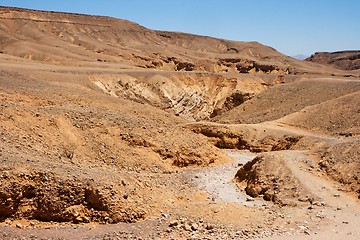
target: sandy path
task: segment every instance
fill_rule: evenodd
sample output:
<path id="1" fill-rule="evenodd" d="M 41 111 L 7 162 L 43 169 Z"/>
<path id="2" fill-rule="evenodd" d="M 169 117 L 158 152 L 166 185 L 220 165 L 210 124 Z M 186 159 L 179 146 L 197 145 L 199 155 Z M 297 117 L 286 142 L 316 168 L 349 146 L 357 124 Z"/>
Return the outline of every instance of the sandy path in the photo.
<path id="1" fill-rule="evenodd" d="M 285 163 L 295 177 L 299 180 L 301 184 L 309 190 L 313 195 L 317 196 L 324 205 L 321 211 L 321 217 L 328 221 L 328 224 L 324 225 L 320 225 L 316 231 L 312 232 L 310 230 L 310 236 L 297 236 L 296 239 L 360 239 L 360 202 L 356 198 L 338 190 L 338 184 L 322 175 L 318 172 L 309 170 L 308 164 L 311 158 L 305 151 L 281 151 L 269 153 L 285 159 Z M 287 239 L 289 238 L 277 237 L 267 238 L 265 239 Z"/>
<path id="2" fill-rule="evenodd" d="M 317 229 L 309 229 L 309 235 L 299 232 L 295 236 L 291 232 L 289 236 L 276 236 L 268 238 L 260 238 L 263 239 L 271 239 L 275 240 L 296 238 L 297 239 L 360 239 L 360 206 L 359 201 L 352 196 L 338 190 L 338 184 L 315 170 L 309 170 L 309 166 L 312 162 L 311 155 L 308 155 L 306 151 L 296 151 L 291 150 L 287 151 L 280 151 L 267 153 L 284 159 L 286 166 L 299 181 L 306 188 L 317 198 L 319 203 L 326 204 L 317 208 L 321 216 L 317 216 L 314 212 L 314 223 L 319 221 L 318 217 L 323 218 Z M 226 150 L 226 152 L 235 162 L 214 167 L 210 167 L 191 171 L 192 179 L 198 186 L 209 194 L 214 202 L 230 202 L 252 207 L 263 206 L 261 205 L 270 203 L 257 199 L 254 201 L 247 201 L 248 196 L 234 184 L 233 179 L 236 173 L 239 168 L 239 164 L 243 164 L 254 158 L 256 154 L 245 151 L 240 151 Z"/>
<path id="3" fill-rule="evenodd" d="M 210 167 L 194 170 L 191 173 L 193 181 L 202 189 L 208 193 L 212 197 L 212 201 L 216 202 L 218 201 L 241 204 L 247 206 L 261 206 L 265 204 L 264 200 L 256 199 L 252 199 L 247 196 L 244 190 L 239 189 L 239 187 L 233 182 L 235 174 L 236 174 L 240 167 L 239 165 L 244 164 L 254 158 L 256 154 L 246 151 L 225 150 L 226 154 L 228 154 L 234 161 L 231 163 L 220 165 L 221 166 Z M 246 201 L 250 199 L 254 201 Z"/>
<path id="4" fill-rule="evenodd" d="M 283 122 L 281 122 L 281 118 L 280 120 L 278 120 L 266 122 L 259 124 L 262 127 L 273 130 L 281 131 L 292 134 L 299 135 L 306 137 L 312 137 L 316 138 L 321 139 L 326 142 L 333 141 L 338 141 L 336 142 L 342 141 L 346 141 L 349 139 L 341 139 L 341 138 L 328 135 L 321 133 L 319 133 L 302 128 L 294 126 L 292 126 Z"/>

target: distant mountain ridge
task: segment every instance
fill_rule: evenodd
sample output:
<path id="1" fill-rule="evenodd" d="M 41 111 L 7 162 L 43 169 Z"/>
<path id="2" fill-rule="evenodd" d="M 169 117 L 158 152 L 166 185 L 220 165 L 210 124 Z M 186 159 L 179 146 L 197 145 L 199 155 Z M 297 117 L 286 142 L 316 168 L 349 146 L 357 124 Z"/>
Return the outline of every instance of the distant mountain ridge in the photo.
<path id="1" fill-rule="evenodd" d="M 339 69 L 346 70 L 355 70 L 360 69 L 360 50 L 352 50 L 348 51 L 326 52 L 317 52 L 309 57 L 310 58 L 304 59 L 307 61 L 319 63 L 324 64 L 329 64 L 334 66 Z"/>
<path id="2" fill-rule="evenodd" d="M 197 71 L 213 73 L 285 74 L 322 73 L 326 75 L 329 71 L 328 67 L 296 60 L 281 53 L 272 48 L 256 42 L 250 42 L 232 41 L 185 33 L 151 30 L 129 21 L 115 18 L 77 14 L 40 11 L 17 8 L 0 7 L 0 53 L 27 59 L 38 62 L 44 62 L 57 65 L 61 64 L 72 65 L 91 66 L 100 64 L 104 67 L 115 64 L 123 69 L 150 69 L 166 71 Z"/>
<path id="3" fill-rule="evenodd" d="M 301 54 L 296 54 L 298 55 L 293 55 L 292 57 L 299 60 L 304 60 L 309 57 L 309 55 Z"/>

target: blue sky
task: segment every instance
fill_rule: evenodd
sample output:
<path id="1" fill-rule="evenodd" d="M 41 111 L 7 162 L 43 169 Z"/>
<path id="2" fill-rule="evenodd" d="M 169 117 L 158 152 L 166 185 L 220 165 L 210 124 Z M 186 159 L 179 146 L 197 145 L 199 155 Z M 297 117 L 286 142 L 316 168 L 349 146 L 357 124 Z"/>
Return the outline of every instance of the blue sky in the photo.
<path id="1" fill-rule="evenodd" d="M 45 10 L 71 12 L 110 16 L 133 21 L 152 29 L 187 32 L 197 34 L 242 41 L 256 41 L 275 48 L 282 53 L 289 55 L 304 54 L 309 55 L 317 51 L 360 50 L 360 0 L 258 0 L 254 1 L 246 0 L 100 0 L 59 0 L 55 1 L 43 0 L 1 0 L 0 5 Z"/>

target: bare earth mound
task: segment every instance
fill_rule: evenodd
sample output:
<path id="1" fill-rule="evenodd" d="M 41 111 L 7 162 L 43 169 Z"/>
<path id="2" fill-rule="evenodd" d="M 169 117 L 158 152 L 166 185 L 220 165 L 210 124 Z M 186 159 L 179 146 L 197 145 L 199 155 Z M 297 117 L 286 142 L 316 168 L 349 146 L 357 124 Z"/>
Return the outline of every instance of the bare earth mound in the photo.
<path id="1" fill-rule="evenodd" d="M 283 152 L 281 156 L 270 154 L 264 154 L 255 158 L 251 161 L 245 164 L 237 173 L 235 177 L 238 182 L 246 182 L 247 185 L 245 191 L 252 197 L 259 197 L 261 194 L 265 200 L 274 202 L 283 205 L 297 205 L 302 202 L 308 202 L 311 204 L 315 202 L 314 197 L 311 192 L 306 189 L 306 187 L 301 184 L 301 180 L 297 178 L 297 174 L 293 172 L 293 161 L 299 161 L 298 158 L 303 158 L 303 152 L 292 152 L 294 153 Z"/>

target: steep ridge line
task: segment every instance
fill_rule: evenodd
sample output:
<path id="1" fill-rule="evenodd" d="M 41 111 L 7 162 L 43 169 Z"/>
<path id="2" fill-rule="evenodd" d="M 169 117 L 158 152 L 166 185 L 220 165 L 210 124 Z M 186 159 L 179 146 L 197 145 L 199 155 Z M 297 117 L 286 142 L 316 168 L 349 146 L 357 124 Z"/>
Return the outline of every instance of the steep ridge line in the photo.
<path id="1" fill-rule="evenodd" d="M 0 17 L 0 19 L 5 20 L 20 20 L 27 21 L 29 20 L 34 22 L 51 23 L 69 24 L 78 25 L 87 26 L 91 26 L 102 27 L 111 28 L 111 26 L 109 25 L 99 25 L 86 23 L 78 22 L 63 21 L 55 20 L 45 20 L 29 18 L 16 18 L 14 17 L 10 18 L 4 17 Z"/>

